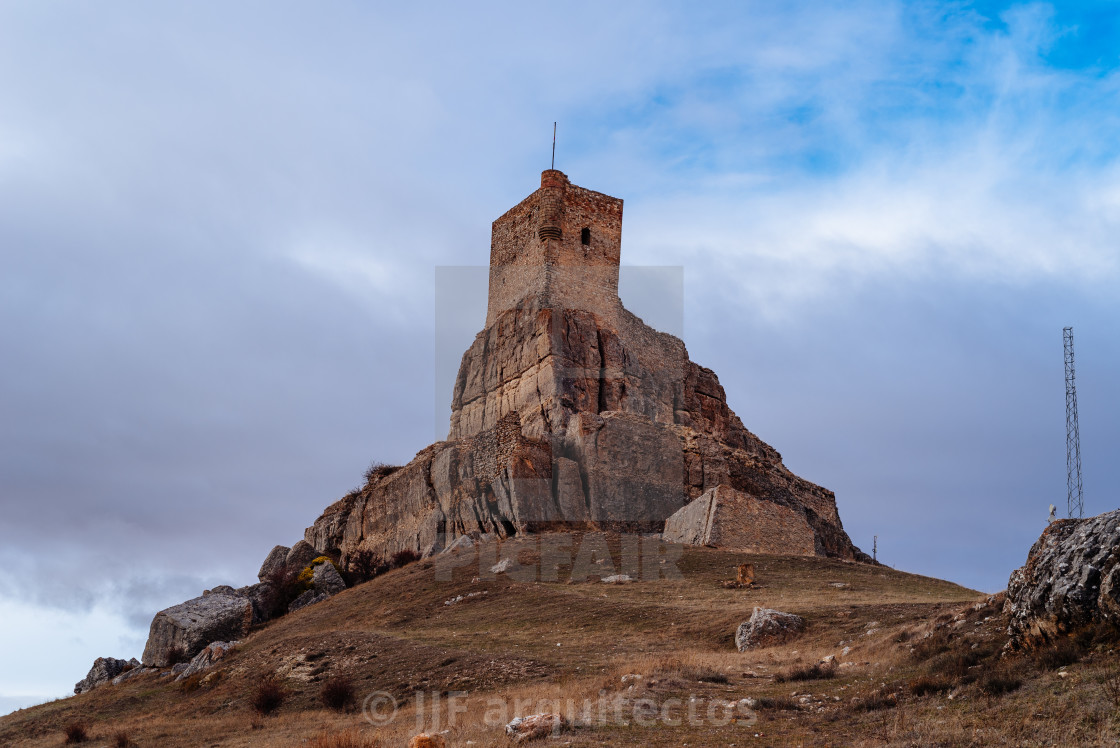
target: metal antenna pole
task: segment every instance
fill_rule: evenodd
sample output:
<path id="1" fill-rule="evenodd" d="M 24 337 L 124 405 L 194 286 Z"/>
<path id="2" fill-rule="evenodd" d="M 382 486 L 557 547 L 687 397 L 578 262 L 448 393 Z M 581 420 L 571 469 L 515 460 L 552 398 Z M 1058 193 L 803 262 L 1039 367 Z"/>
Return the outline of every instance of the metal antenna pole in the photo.
<path id="1" fill-rule="evenodd" d="M 873 561 L 877 561 L 877 534 L 873 538 Z"/>
<path id="2" fill-rule="evenodd" d="M 555 170 L 555 161 L 556 139 L 556 127 L 558 123 L 554 122 L 554 135 L 552 147 L 552 160 L 551 169 Z"/>
<path id="3" fill-rule="evenodd" d="M 1065 327 L 1063 331 L 1066 397 L 1067 495 L 1067 517 L 1083 517 L 1083 494 L 1079 437 L 1078 415 L 1075 376 L 1073 328 Z"/>

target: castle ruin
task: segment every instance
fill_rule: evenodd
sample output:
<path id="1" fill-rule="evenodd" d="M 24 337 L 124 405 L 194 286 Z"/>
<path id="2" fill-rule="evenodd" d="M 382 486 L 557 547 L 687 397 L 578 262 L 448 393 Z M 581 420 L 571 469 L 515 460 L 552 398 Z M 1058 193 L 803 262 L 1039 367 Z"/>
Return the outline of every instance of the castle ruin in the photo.
<path id="1" fill-rule="evenodd" d="M 727 405 L 724 391 L 713 372 L 690 361 L 681 339 L 652 329 L 623 307 L 618 295 L 623 201 L 570 183 L 562 172 L 550 169 L 542 173 L 541 186 L 493 223 L 486 323 L 462 359 L 452 398 L 451 426 L 447 440 L 429 446 L 398 471 L 374 476 L 366 486 L 330 506 L 306 533 L 306 540 L 322 552 L 341 554 L 344 560 L 362 548 L 386 556 L 406 548 L 430 556 L 464 535 L 492 534 L 502 537 L 560 529 L 661 532 L 669 519 L 669 538 L 758 552 L 866 559 L 843 531 L 832 492 L 793 475 L 782 463 L 780 454 L 746 429 Z"/>

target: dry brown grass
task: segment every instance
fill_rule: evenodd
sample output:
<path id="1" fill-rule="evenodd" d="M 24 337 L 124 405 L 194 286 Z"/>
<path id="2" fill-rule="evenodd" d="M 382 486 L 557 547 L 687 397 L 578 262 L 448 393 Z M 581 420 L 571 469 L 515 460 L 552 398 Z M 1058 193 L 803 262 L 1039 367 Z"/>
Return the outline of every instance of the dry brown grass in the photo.
<path id="1" fill-rule="evenodd" d="M 431 560 L 413 563 L 259 629 L 225 662 L 217 682 L 184 694 L 168 679 L 151 675 L 0 718 L 0 745 L 57 747 L 63 725 L 84 717 L 100 735 L 124 729 L 138 744 L 180 748 L 217 744 L 227 747 L 309 745 L 308 741 L 354 731 L 385 746 L 403 746 L 417 732 L 444 733 L 449 745 L 506 746 L 502 721 L 551 708 L 576 714 L 602 697 L 625 705 L 621 722 L 610 713 L 564 734 L 571 746 L 743 746 L 746 732 L 766 735 L 759 745 L 1073 745 L 1115 742 L 1118 710 L 1105 687 L 1109 645 L 1095 642 L 1060 674 L 1027 657 L 1000 659 L 1003 631 L 998 602 L 948 583 L 877 567 L 824 560 L 736 554 L 708 549 L 688 549 L 679 563 L 684 578 L 622 585 L 569 583 L 563 568 L 557 582 L 518 581 L 506 575 L 475 583 L 480 564 L 454 569 L 450 581 L 437 580 Z M 757 604 L 803 615 L 809 625 L 803 637 L 785 646 L 740 653 L 732 645 L 734 628 Z M 644 725 L 634 720 L 634 705 L 644 698 L 678 719 L 695 703 L 696 711 L 756 699 L 754 723 Z M 324 708 L 320 695 L 329 676 L 342 671 L 353 681 L 356 711 L 341 714 Z M 395 721 L 375 730 L 366 727 L 357 709 L 373 692 L 386 692 L 399 702 Z M 288 698 L 269 718 L 258 717 L 252 703 L 257 683 L 276 672 Z M 989 698 L 979 686 L 986 673 L 1007 665 L 1023 680 L 1019 689 Z M 779 683 L 782 674 L 809 667 L 831 653 L 840 661 L 833 678 Z M 752 589 L 725 589 L 720 585 L 744 562 L 755 564 L 758 585 Z M 463 711 L 450 718 L 449 692 L 465 692 L 455 703 Z M 441 694 L 439 724 L 433 716 L 431 693 Z M 463 594 L 484 592 L 449 606 L 443 602 Z M 912 688 L 924 678 L 945 680 L 930 685 Z M 522 558 L 530 561 L 536 552 L 526 544 Z"/>
<path id="2" fill-rule="evenodd" d="M 366 735 L 354 730 L 343 731 L 345 732 L 321 733 L 306 744 L 308 748 L 382 748 L 382 742 L 375 737 Z"/>

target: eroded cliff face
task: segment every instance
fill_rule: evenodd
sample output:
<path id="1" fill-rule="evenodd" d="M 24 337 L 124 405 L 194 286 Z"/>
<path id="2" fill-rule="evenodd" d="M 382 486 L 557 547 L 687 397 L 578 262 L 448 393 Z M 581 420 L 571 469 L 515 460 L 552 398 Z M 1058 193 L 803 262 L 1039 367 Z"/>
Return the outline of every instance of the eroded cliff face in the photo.
<path id="1" fill-rule="evenodd" d="M 490 533 L 502 536 L 564 528 L 660 533 L 667 518 L 710 489 L 725 486 L 753 497 L 752 512 L 775 508 L 767 526 L 785 526 L 800 552 L 864 560 L 842 529 L 833 493 L 792 474 L 782 464 L 780 454 L 746 429 L 727 404 L 716 374 L 690 361 L 681 340 L 654 330 L 623 308 L 617 294 L 621 201 L 568 184 L 560 172 L 546 172 L 539 190 L 495 222 L 487 325 L 464 355 L 454 389 L 449 440 L 429 446 L 401 470 L 382 476 L 330 507 L 305 534 L 318 551 L 340 553 L 344 561 L 361 548 L 386 556 L 406 548 L 426 555 L 437 552 L 465 534 Z"/>

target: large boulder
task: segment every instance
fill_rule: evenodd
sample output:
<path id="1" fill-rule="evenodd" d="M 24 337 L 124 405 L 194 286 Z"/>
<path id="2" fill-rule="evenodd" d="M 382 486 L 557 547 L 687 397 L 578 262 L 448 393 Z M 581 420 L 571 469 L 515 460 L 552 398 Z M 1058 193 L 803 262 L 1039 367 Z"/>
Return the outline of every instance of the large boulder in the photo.
<path id="1" fill-rule="evenodd" d="M 1051 642 L 1082 627 L 1102 622 L 1120 627 L 1120 510 L 1089 518 L 1058 520 L 1049 525 L 1030 549 L 1025 565 L 1010 575 L 1005 605 L 1013 647 L 1029 647 Z"/>
<path id="2" fill-rule="evenodd" d="M 286 556 L 285 562 L 287 566 L 297 569 L 301 569 L 310 564 L 313 560 L 321 555 L 312 545 L 305 540 L 300 540 L 291 548 Z"/>
<path id="3" fill-rule="evenodd" d="M 127 660 L 108 657 L 99 657 L 94 662 L 86 677 L 77 683 L 74 688 L 74 694 L 80 694 L 89 691 L 96 687 L 110 682 L 123 672 L 139 667 L 141 663 L 134 658 Z"/>
<path id="4" fill-rule="evenodd" d="M 265 622 L 271 618 L 273 612 L 272 608 L 273 602 L 272 598 L 273 588 L 271 584 L 266 582 L 262 582 L 236 589 L 236 594 L 249 600 L 252 606 L 253 612 L 252 624 L 257 624 Z"/>
<path id="5" fill-rule="evenodd" d="M 312 588 L 316 590 L 332 596 L 346 589 L 346 584 L 333 563 L 327 562 L 323 562 L 314 567 L 312 579 Z"/>
<path id="6" fill-rule="evenodd" d="M 178 657 L 193 658 L 204 647 L 212 642 L 238 640 L 245 636 L 253 619 L 253 606 L 247 598 L 237 595 L 211 594 L 190 600 L 157 613 L 152 622 L 148 639 L 142 658 L 143 665 L 151 667 L 168 667 Z"/>
<path id="7" fill-rule="evenodd" d="M 734 640 L 739 651 L 780 644 L 791 640 L 800 635 L 804 628 L 804 621 L 800 616 L 771 609 L 755 607 L 750 620 L 739 625 Z"/>
<path id="8" fill-rule="evenodd" d="M 267 581 L 273 572 L 284 567 L 287 561 L 288 556 L 292 549 L 286 546 L 280 545 L 276 545 L 269 553 L 263 563 L 258 573 L 258 580 L 263 583 Z"/>

